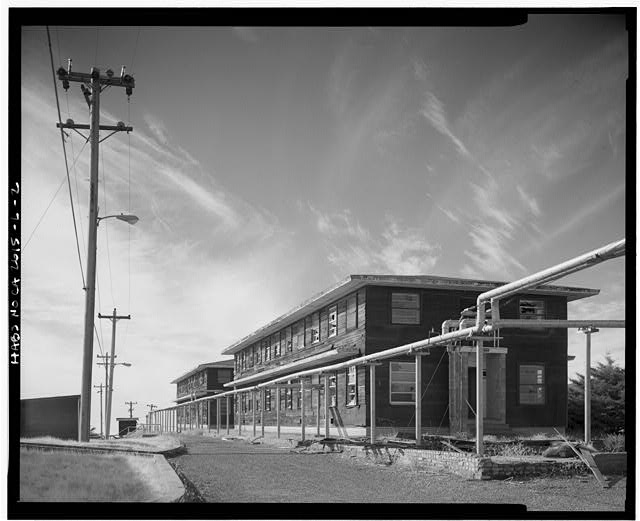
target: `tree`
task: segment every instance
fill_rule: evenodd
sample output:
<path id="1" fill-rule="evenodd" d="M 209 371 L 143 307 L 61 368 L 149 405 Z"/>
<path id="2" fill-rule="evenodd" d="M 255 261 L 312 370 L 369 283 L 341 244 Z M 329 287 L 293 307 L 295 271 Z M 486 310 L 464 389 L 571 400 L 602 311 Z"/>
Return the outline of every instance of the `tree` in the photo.
<path id="1" fill-rule="evenodd" d="M 591 367 L 591 424 L 593 432 L 602 434 L 618 432 L 625 427 L 625 369 L 617 365 L 610 355 L 605 355 L 605 363 L 599 362 L 595 367 Z M 568 430 L 579 430 L 584 429 L 584 375 L 578 373 L 576 378 L 571 378 L 568 390 Z"/>

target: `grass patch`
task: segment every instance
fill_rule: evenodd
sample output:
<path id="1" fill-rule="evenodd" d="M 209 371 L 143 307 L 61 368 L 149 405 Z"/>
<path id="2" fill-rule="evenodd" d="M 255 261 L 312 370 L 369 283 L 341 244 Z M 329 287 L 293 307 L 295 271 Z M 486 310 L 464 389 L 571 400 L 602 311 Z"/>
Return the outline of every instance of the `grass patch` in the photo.
<path id="1" fill-rule="evenodd" d="M 151 497 L 152 491 L 141 479 L 139 471 L 135 469 L 133 460 L 136 456 L 81 454 L 66 452 L 55 452 L 20 449 L 20 501 L 30 501 L 73 502 L 100 501 L 112 502 L 119 501 L 144 501 Z"/>

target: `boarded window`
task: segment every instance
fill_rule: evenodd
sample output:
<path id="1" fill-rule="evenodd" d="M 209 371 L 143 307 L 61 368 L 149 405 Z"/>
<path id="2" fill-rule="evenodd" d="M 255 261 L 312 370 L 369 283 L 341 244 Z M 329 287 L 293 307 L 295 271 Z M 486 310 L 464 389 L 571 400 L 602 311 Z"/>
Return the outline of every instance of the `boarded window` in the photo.
<path id="1" fill-rule="evenodd" d="M 390 362 L 390 404 L 415 404 L 415 362 Z"/>
<path id="2" fill-rule="evenodd" d="M 271 337 L 271 341 L 272 355 L 275 359 L 275 357 L 279 357 L 281 353 L 281 343 L 280 332 L 276 332 L 278 333 L 274 333 Z"/>
<path id="3" fill-rule="evenodd" d="M 349 331 L 357 328 L 357 298 L 355 293 L 347 298 L 347 303 L 346 326 L 346 330 Z"/>
<path id="4" fill-rule="evenodd" d="M 311 343 L 315 343 L 320 341 L 320 329 L 319 312 L 311 314 Z"/>
<path id="5" fill-rule="evenodd" d="M 544 301 L 536 300 L 525 300 L 523 299 L 519 301 L 520 318 L 523 319 L 541 320 L 545 318 L 545 310 Z"/>
<path id="6" fill-rule="evenodd" d="M 305 344 L 304 334 L 305 334 L 304 320 L 298 321 L 293 327 L 293 344 L 294 348 L 299 349 L 303 348 Z"/>
<path id="7" fill-rule="evenodd" d="M 523 405 L 545 405 L 545 378 L 543 365 L 519 365 L 519 402 Z"/>
<path id="8" fill-rule="evenodd" d="M 392 308 L 391 313 L 391 320 L 392 324 L 420 324 L 420 297 L 418 293 L 396 292 L 392 292 L 391 303 Z"/>
<path id="9" fill-rule="evenodd" d="M 328 337 L 332 337 L 337 335 L 337 326 L 338 320 L 337 305 L 334 305 L 329 308 L 328 313 L 328 325 L 329 323 L 328 331 Z"/>
<path id="10" fill-rule="evenodd" d="M 357 405 L 357 370 L 356 366 L 351 366 L 347 368 L 346 383 L 346 405 L 349 406 Z"/>
<path id="11" fill-rule="evenodd" d="M 334 374 L 329 376 L 329 407 L 337 407 L 337 375 Z"/>

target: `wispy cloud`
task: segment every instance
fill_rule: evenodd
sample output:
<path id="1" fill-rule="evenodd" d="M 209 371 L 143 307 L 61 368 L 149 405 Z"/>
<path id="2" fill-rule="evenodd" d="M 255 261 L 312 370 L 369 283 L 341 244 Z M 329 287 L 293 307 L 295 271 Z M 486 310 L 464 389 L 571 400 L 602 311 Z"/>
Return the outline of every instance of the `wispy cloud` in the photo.
<path id="1" fill-rule="evenodd" d="M 471 155 L 465 145 L 453 132 L 450 127 L 443 104 L 431 91 L 426 91 L 423 103 L 420 112 L 433 126 L 437 130 L 442 134 L 450 139 L 462 156 L 470 159 Z"/>
<path id="2" fill-rule="evenodd" d="M 529 210 L 533 215 L 537 217 L 541 214 L 537 200 L 534 197 L 527 193 L 521 185 L 517 185 L 517 191 L 520 198 L 523 203 Z"/>
<path id="3" fill-rule="evenodd" d="M 373 234 L 359 223 L 348 210 L 332 214 L 321 212 L 311 205 L 307 205 L 314 217 L 316 229 L 324 240 L 323 245 L 328 250 L 327 260 L 336 267 L 340 269 L 342 274 L 346 270 L 351 273 L 364 272 L 402 274 L 421 274 L 430 272 L 438 261 L 441 249 L 427 240 L 423 231 L 414 227 L 406 227 L 397 219 L 387 214 L 383 228 L 379 235 Z"/>

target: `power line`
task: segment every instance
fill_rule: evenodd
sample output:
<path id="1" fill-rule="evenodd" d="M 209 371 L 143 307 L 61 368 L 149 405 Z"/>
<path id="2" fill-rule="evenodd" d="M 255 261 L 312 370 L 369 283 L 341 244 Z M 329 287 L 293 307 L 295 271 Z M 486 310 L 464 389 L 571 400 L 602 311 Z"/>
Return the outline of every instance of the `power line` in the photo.
<path id="1" fill-rule="evenodd" d="M 80 265 L 83 287 L 87 287 L 86 286 L 81 258 L 77 232 L 77 228 L 72 196 L 68 164 L 64 135 L 64 130 L 60 127 L 60 134 L 63 148 L 69 191 L 74 227 L 74 231 L 76 239 L 78 257 Z M 61 115 L 56 81 L 51 42 L 49 27 L 47 25 L 47 36 L 48 40 L 52 74 L 58 115 L 60 125 L 62 125 Z"/>
<path id="2" fill-rule="evenodd" d="M 108 229 L 108 223 L 104 227 L 105 232 L 108 263 L 112 304 L 115 308 L 115 301 L 113 291 L 113 281 L 111 264 L 110 259 L 110 251 Z M 107 186 L 106 175 L 104 167 L 104 155 L 103 151 L 104 147 L 100 144 L 100 157 L 102 165 L 103 192 L 104 210 L 104 214 L 108 214 L 107 203 Z"/>

